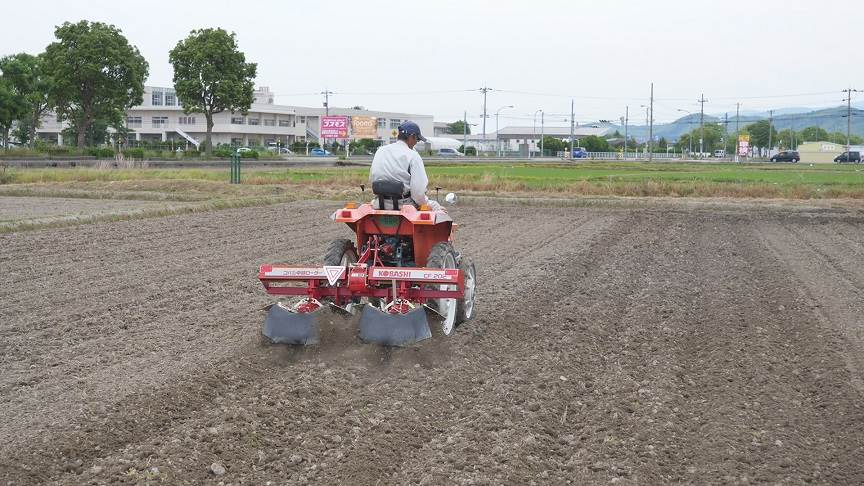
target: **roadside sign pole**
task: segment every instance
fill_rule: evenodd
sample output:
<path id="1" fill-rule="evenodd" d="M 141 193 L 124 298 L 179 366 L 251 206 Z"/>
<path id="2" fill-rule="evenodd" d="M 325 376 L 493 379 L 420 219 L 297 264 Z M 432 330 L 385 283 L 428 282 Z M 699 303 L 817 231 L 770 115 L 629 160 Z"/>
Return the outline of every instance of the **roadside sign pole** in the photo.
<path id="1" fill-rule="evenodd" d="M 240 152 L 235 150 L 232 154 L 230 158 L 230 184 L 240 184 Z"/>

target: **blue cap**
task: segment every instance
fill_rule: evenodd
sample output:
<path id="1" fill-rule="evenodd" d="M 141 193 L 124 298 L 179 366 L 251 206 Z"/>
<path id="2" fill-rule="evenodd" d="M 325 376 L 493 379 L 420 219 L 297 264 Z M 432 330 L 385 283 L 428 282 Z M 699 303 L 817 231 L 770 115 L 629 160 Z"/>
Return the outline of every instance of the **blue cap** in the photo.
<path id="1" fill-rule="evenodd" d="M 422 136 L 419 126 L 415 123 L 411 121 L 405 121 L 399 125 L 398 130 L 399 134 L 412 135 L 416 135 L 417 140 L 425 142 L 427 141 L 425 137 Z"/>

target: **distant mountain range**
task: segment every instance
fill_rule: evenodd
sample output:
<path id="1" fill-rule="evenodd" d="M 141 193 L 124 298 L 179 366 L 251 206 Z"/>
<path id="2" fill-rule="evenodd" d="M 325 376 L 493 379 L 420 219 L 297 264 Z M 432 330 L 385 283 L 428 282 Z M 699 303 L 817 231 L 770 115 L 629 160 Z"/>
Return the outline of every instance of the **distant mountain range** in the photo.
<path id="1" fill-rule="evenodd" d="M 774 110 L 772 119 L 775 127 L 778 131 L 790 128 L 797 130 L 812 126 L 817 126 L 829 132 L 846 132 L 847 122 L 846 118 L 847 110 L 846 105 L 837 107 L 813 110 L 806 108 L 789 108 Z M 669 141 L 673 141 L 694 129 L 699 127 L 700 117 L 698 113 L 687 115 L 671 123 L 659 124 L 654 124 L 654 136 L 658 138 L 662 137 Z M 855 106 L 852 110 L 852 133 L 858 135 L 864 135 L 864 109 Z M 769 119 L 769 112 L 750 112 L 741 114 L 738 124 L 741 129 L 752 122 Z M 644 125 L 630 125 L 628 130 L 630 136 L 640 140 L 647 140 L 650 129 Z M 724 117 L 706 114 L 704 118 L 704 124 L 717 123 L 724 123 Z M 734 133 L 736 129 L 735 115 L 733 112 L 725 121 L 729 133 Z M 623 135 L 624 131 L 623 126 L 612 124 L 609 132 L 617 130 Z"/>

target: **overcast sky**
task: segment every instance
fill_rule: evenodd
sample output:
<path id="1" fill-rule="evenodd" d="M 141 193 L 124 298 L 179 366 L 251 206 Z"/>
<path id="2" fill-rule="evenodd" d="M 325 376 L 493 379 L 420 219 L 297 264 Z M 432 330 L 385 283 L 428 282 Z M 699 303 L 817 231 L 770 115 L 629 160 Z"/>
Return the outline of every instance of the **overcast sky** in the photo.
<path id="1" fill-rule="evenodd" d="M 678 109 L 699 112 L 698 97 L 705 92 L 707 113 L 734 113 L 737 100 L 748 111 L 787 107 L 820 107 L 841 105 L 841 90 L 849 86 L 864 90 L 864 56 L 860 40 L 864 34 L 860 0 L 735 0 L 713 1 L 686 0 L 474 1 L 467 0 L 411 1 L 346 0 L 262 1 L 181 0 L 171 2 L 143 2 L 38 0 L 4 8 L 5 25 L 0 32 L 0 56 L 22 51 L 37 53 L 54 40 L 54 27 L 66 21 L 90 20 L 115 24 L 150 62 L 149 85 L 171 86 L 173 80 L 167 52 L 193 28 L 220 27 L 236 33 L 247 60 L 258 63 L 257 85 L 271 87 L 279 103 L 320 107 L 324 88 L 334 91 L 331 106 L 361 105 L 371 109 L 429 114 L 442 121 L 460 120 L 465 109 L 473 122 L 479 122 L 483 99 L 477 88 L 490 86 L 487 110 L 491 114 L 506 104 L 516 108 L 501 111 L 501 125 L 531 125 L 535 110 L 544 109 L 547 124 L 563 125 L 573 98 L 578 121 L 620 118 L 629 104 L 632 123 L 644 124 L 650 81 L 655 83 L 655 120 L 665 123 L 683 115 Z M 494 115 L 488 120 L 487 131 L 495 130 Z"/>

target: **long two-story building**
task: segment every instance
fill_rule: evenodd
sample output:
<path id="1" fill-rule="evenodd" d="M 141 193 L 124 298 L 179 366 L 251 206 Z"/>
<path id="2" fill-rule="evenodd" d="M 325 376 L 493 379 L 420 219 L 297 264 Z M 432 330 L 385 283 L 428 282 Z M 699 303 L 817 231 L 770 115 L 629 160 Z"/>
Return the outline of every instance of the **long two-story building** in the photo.
<path id="1" fill-rule="evenodd" d="M 290 144 L 303 141 L 319 142 L 320 118 L 328 111 L 323 108 L 319 108 L 279 105 L 274 103 L 275 94 L 266 87 L 260 87 L 254 92 L 255 99 L 247 114 L 224 112 L 215 115 L 212 133 L 212 143 L 240 146 L 266 146 L 271 143 Z M 143 104 L 127 110 L 126 125 L 131 132 L 130 139 L 140 142 L 174 141 L 179 145 L 198 145 L 206 139 L 206 121 L 202 113 L 185 114 L 173 88 L 145 87 Z M 433 116 L 346 108 L 330 107 L 329 115 L 363 116 L 376 118 L 378 140 L 388 143 L 395 139 L 395 128 L 405 120 L 412 120 L 419 125 L 423 133 L 433 133 Z M 45 117 L 37 132 L 40 137 L 52 143 L 63 144 L 62 130 L 69 125 L 57 121 L 53 114 Z"/>

